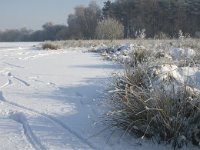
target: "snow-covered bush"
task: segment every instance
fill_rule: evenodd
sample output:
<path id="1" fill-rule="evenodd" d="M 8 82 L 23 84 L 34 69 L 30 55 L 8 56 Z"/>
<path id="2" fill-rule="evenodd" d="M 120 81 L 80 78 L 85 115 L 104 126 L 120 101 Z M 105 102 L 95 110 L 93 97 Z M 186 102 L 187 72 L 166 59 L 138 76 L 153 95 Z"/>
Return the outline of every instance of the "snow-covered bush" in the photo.
<path id="1" fill-rule="evenodd" d="M 115 81 L 110 88 L 108 102 L 111 110 L 107 114 L 106 119 L 111 126 L 119 127 L 125 130 L 125 134 L 134 133 L 142 138 L 151 138 L 155 139 L 159 142 L 171 143 L 175 148 L 179 148 L 188 143 L 192 143 L 198 145 L 200 144 L 200 79 L 199 62 L 197 57 L 198 50 L 194 50 L 189 48 L 173 48 L 175 44 L 179 45 L 179 42 L 176 43 L 160 44 L 158 40 L 154 46 L 134 44 L 129 44 L 99 49 L 104 57 L 126 64 L 124 73 L 115 76 Z M 122 57 L 126 57 L 128 60 L 124 61 L 120 61 Z"/>
<path id="2" fill-rule="evenodd" d="M 200 132 L 199 127 L 200 127 L 199 96 L 193 89 L 188 90 L 186 85 L 182 86 L 177 92 L 174 86 L 169 85 L 167 89 L 162 87 L 166 87 L 164 82 L 157 87 L 152 85 L 151 80 L 149 80 L 149 76 L 148 71 L 144 70 L 149 68 L 141 68 L 139 67 L 133 71 L 127 70 L 123 76 L 117 78 L 116 82 L 114 86 L 116 90 L 110 91 L 111 93 L 112 112 L 108 113 L 109 118 L 109 123 L 112 123 L 112 126 L 122 127 L 126 133 L 134 132 L 140 137 L 151 137 L 155 138 L 159 142 L 164 141 L 168 143 L 172 143 L 174 147 L 181 147 L 189 141 L 199 144 L 199 136 Z M 173 82 L 172 76 L 168 76 L 169 82 Z"/>

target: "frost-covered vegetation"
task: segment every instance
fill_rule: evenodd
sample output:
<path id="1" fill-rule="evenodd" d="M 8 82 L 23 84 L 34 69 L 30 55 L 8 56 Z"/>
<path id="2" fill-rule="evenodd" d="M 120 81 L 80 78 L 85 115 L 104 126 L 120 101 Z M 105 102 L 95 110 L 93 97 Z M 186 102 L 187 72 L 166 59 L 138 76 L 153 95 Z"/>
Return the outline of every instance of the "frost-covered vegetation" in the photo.
<path id="1" fill-rule="evenodd" d="M 110 87 L 108 101 L 111 110 L 107 114 L 106 121 L 110 126 L 124 129 L 126 134 L 134 133 L 141 138 L 152 138 L 158 142 L 171 143 L 175 148 L 179 148 L 189 143 L 192 143 L 196 145 L 200 145 L 200 105 L 200 73 L 199 69 L 200 65 L 200 45 L 198 40 L 181 38 L 177 40 L 141 40 L 129 41 L 125 44 L 120 43 L 119 45 L 107 46 L 93 50 L 94 51 L 101 53 L 104 58 L 124 64 L 124 72 L 120 74 L 116 74 L 114 82 Z"/>

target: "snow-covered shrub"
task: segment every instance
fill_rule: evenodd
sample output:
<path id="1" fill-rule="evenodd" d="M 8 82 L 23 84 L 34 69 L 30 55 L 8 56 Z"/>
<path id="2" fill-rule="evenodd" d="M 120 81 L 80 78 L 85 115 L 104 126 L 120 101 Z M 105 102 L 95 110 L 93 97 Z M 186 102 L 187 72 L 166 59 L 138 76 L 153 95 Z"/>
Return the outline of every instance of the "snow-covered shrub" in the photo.
<path id="1" fill-rule="evenodd" d="M 141 63 L 147 61 L 147 59 L 148 59 L 150 55 L 150 51 L 149 51 L 143 46 L 136 46 L 138 45 L 134 46 L 134 48 L 132 48 L 132 50 L 129 55 L 131 56 L 131 62 L 134 63 L 130 65 L 137 66 L 138 63 Z"/>
<path id="2" fill-rule="evenodd" d="M 126 63 L 124 73 L 115 76 L 115 81 L 109 91 L 109 100 L 108 102 L 111 109 L 107 114 L 106 119 L 111 126 L 119 127 L 125 130 L 125 134 L 134 133 L 142 138 L 152 138 L 157 140 L 158 142 L 171 143 L 174 148 L 180 148 L 188 143 L 192 143 L 198 145 L 200 144 L 200 78 L 199 63 L 195 57 L 197 55 L 197 51 L 189 48 L 171 48 L 180 42 L 170 44 L 170 41 L 168 45 L 162 44 L 163 45 L 155 44 L 153 48 L 147 45 L 143 46 L 135 44 L 127 46 L 126 51 L 127 49 L 126 56 L 130 58 L 129 63 Z M 104 51 L 104 56 L 106 54 L 112 58 L 113 54 L 117 55 L 116 49 L 114 48 L 109 52 Z M 118 50 L 118 54 L 124 54 L 119 51 Z M 115 59 L 119 60 L 120 56 Z"/>
<path id="3" fill-rule="evenodd" d="M 110 91 L 111 95 L 111 101 L 112 111 L 108 115 L 110 119 L 108 123 L 112 123 L 112 126 L 122 127 L 126 133 L 134 132 L 140 137 L 151 137 L 155 138 L 159 142 L 163 141 L 168 143 L 172 143 L 174 147 L 181 147 L 189 141 L 199 144 L 200 124 L 200 96 L 198 92 L 185 83 L 177 88 L 176 82 L 172 74 L 166 74 L 165 78 L 163 78 L 163 81 L 156 85 L 155 84 L 151 77 L 151 67 L 147 68 L 143 66 L 139 66 L 133 70 L 131 69 L 126 70 L 125 74 L 117 78 L 114 86 L 114 90 Z"/>

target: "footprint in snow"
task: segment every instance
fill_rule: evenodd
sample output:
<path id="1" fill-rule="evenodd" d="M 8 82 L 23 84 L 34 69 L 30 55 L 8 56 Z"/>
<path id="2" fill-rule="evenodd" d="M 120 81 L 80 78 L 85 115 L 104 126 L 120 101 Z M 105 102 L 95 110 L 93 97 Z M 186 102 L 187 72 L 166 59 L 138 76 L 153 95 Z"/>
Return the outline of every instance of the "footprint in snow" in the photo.
<path id="1" fill-rule="evenodd" d="M 23 84 L 27 86 L 30 86 L 30 84 L 23 80 L 13 75 L 12 74 L 11 72 L 7 72 L 7 76 L 13 78 L 17 80 Z"/>
<path id="2" fill-rule="evenodd" d="M 48 82 L 47 85 L 56 86 L 56 84 L 51 82 Z"/>
<path id="3" fill-rule="evenodd" d="M 79 97 L 83 97 L 83 95 L 81 93 L 77 92 L 75 92 L 75 95 Z"/>
<path id="4" fill-rule="evenodd" d="M 7 87 L 8 86 L 12 84 L 12 82 L 9 78 L 8 80 L 5 84 L 0 87 L 1 88 Z"/>
<path id="5" fill-rule="evenodd" d="M 12 67 L 20 68 L 24 68 L 24 67 L 17 65 L 5 62 L 3 63 Z"/>
<path id="6" fill-rule="evenodd" d="M 5 96 L 4 98 L 3 93 L 4 92 L 0 91 L 0 100 L 2 101 L 6 101 Z"/>

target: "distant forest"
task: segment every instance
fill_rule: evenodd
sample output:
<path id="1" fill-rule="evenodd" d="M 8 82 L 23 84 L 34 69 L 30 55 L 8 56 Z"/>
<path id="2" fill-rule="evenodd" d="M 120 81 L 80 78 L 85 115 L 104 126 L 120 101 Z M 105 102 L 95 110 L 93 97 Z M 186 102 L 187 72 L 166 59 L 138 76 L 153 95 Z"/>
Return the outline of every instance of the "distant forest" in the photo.
<path id="1" fill-rule="evenodd" d="M 78 6 L 74 9 L 74 13 L 69 15 L 67 18 L 67 25 L 57 25 L 50 23 L 45 23 L 42 27 L 42 29 L 37 31 L 29 30 L 25 28 L 17 30 L 17 29 L 10 30 L 0 31 L 0 41 L 4 42 L 21 41 L 39 41 L 52 40 L 87 39 L 94 39 L 98 38 L 96 29 L 99 23 L 103 20 L 107 18 L 111 18 L 116 20 L 123 25 L 123 38 L 136 38 L 138 33 L 142 31 L 145 31 L 146 38 L 164 37 L 173 38 L 177 37 L 180 30 L 184 33 L 192 37 L 200 37 L 200 0 L 116 0 L 112 2 L 108 0 L 104 2 L 103 8 L 100 8 L 95 2 L 91 2 L 87 7 L 82 6 Z"/>

